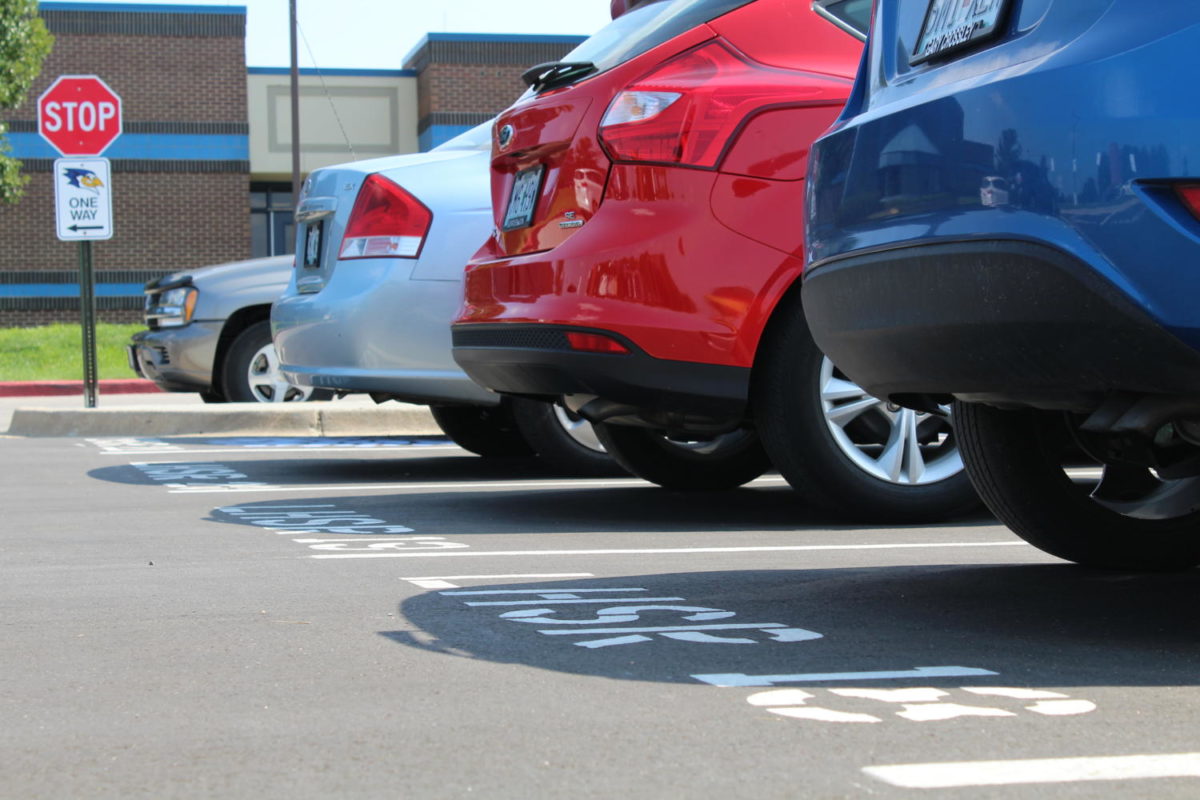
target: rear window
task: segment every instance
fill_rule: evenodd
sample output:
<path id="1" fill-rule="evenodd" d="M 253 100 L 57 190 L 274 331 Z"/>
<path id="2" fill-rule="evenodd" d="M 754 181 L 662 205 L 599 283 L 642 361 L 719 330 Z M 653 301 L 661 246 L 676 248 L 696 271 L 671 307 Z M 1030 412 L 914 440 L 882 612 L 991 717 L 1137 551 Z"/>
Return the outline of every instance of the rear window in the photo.
<path id="1" fill-rule="evenodd" d="M 873 5 L 872 0 L 814 0 L 813 9 L 817 13 L 858 38 L 865 41 L 870 22 L 870 17 Z"/>
<path id="2" fill-rule="evenodd" d="M 494 120 L 490 120 L 466 131 L 437 146 L 432 150 L 490 150 L 491 144 L 491 133 Z"/>
<path id="3" fill-rule="evenodd" d="M 754 0 L 651 0 L 621 15 L 562 58 L 562 62 L 591 62 L 601 72 L 611 69 L 659 45 L 692 28 L 716 18 Z"/>

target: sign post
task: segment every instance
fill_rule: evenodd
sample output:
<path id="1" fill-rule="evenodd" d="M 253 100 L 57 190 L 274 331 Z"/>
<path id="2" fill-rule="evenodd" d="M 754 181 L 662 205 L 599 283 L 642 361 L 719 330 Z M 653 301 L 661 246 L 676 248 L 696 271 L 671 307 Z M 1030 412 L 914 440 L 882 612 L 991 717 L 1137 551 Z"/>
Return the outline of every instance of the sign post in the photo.
<path id="1" fill-rule="evenodd" d="M 60 75 L 38 99 L 38 132 L 65 157 L 54 161 L 56 230 L 59 240 L 80 242 L 78 260 L 82 335 L 84 398 L 86 408 L 96 408 L 98 391 L 95 326 L 96 322 L 95 285 L 91 241 L 111 239 L 113 232 L 111 165 L 107 159 L 97 157 L 122 133 L 121 99 L 99 77 L 92 75 Z"/>

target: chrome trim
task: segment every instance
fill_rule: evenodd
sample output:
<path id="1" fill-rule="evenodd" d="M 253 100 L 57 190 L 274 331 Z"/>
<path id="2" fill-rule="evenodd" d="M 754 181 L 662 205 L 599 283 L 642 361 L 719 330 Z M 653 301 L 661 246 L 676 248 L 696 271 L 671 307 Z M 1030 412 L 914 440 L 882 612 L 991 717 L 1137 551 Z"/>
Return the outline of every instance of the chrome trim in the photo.
<path id="1" fill-rule="evenodd" d="M 868 36 L 863 32 L 859 31 L 829 11 L 825 6 L 830 0 L 813 0 L 812 5 L 812 9 L 815 13 L 828 21 L 840 29 L 848 33 L 861 41 L 866 42 Z"/>
<path id="2" fill-rule="evenodd" d="M 306 198 L 295 212 L 295 220 L 299 223 L 307 223 L 330 216 L 335 212 L 337 205 L 337 199 L 332 197 L 320 197 L 316 198 Z"/>

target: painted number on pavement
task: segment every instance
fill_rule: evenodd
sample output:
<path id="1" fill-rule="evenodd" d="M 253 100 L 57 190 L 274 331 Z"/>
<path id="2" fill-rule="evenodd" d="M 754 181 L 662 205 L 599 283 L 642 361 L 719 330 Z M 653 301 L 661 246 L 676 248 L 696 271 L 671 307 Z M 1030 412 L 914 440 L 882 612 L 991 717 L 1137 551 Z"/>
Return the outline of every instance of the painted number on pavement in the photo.
<path id="1" fill-rule="evenodd" d="M 354 552 L 366 554 L 404 550 L 436 550 L 466 548 L 466 544 L 447 541 L 444 537 L 423 535 L 407 536 L 398 535 L 415 533 L 414 529 L 352 510 L 339 508 L 334 504 L 272 504 L 274 505 L 233 506 L 217 508 L 216 512 L 281 535 L 294 536 L 293 541 L 320 553 L 339 552 Z M 309 557 L 316 558 L 329 557 L 318 554 Z M 322 538 L 331 535 L 338 538 Z"/>

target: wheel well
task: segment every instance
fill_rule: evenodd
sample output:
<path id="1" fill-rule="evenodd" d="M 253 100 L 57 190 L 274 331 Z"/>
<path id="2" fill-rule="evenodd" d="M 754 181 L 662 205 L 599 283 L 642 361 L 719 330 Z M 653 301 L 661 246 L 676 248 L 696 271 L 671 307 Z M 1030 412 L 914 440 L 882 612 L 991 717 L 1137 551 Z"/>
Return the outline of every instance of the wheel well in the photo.
<path id="1" fill-rule="evenodd" d="M 750 389 L 747 405 L 747 416 L 751 419 L 755 418 L 758 387 L 762 374 L 765 355 L 768 351 L 768 346 L 776 337 L 783 318 L 797 309 L 803 313 L 800 303 L 802 284 L 802 275 L 797 275 L 792 284 L 780 297 L 773 308 L 760 336 L 751 370 Z"/>
<path id="2" fill-rule="evenodd" d="M 219 337 L 213 363 L 212 386 L 224 395 L 224 389 L 222 377 L 224 361 L 227 353 L 234 340 L 245 330 L 256 323 L 270 320 L 270 304 L 245 307 L 239 309 L 228 317 Z"/>

